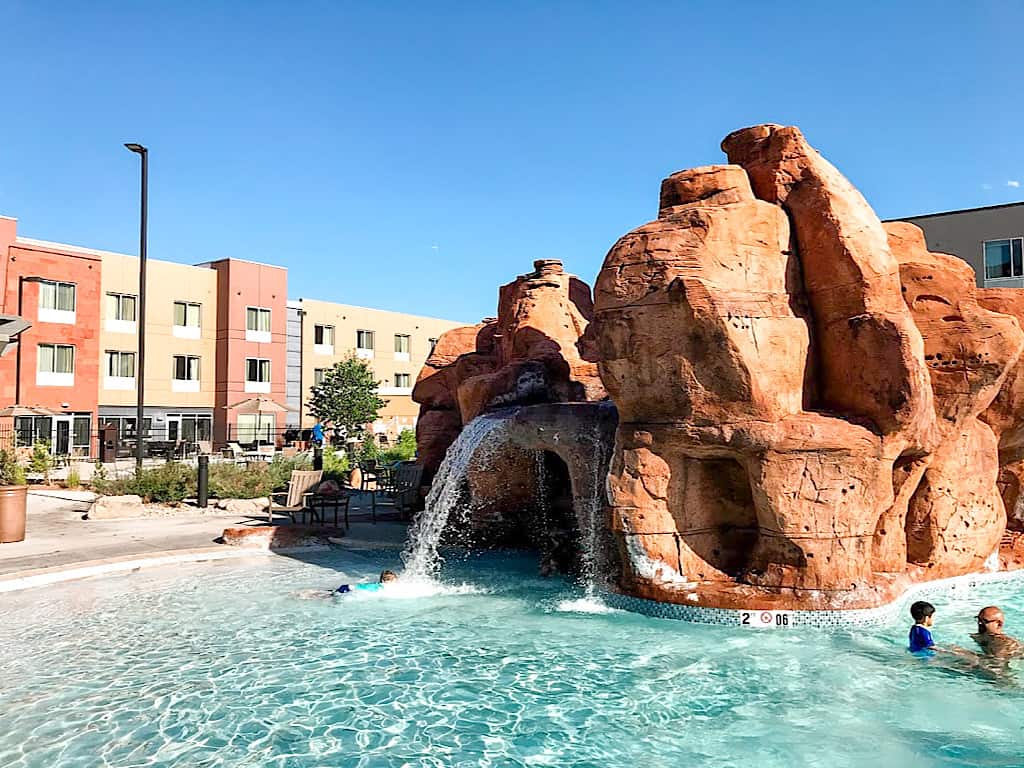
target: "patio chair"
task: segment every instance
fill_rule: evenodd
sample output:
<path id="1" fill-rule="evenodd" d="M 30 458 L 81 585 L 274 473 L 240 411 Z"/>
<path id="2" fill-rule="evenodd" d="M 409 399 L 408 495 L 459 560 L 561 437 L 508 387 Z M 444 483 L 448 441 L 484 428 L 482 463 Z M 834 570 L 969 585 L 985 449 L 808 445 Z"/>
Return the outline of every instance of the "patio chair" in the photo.
<path id="1" fill-rule="evenodd" d="M 293 470 L 289 481 L 287 490 L 271 494 L 268 507 L 268 522 L 272 522 L 274 513 L 287 514 L 295 523 L 297 514 L 305 515 L 308 511 L 314 517 L 316 513 L 311 503 L 315 488 L 322 480 L 322 470 Z"/>
<path id="2" fill-rule="evenodd" d="M 382 503 L 393 505 L 403 518 L 410 514 L 418 503 L 424 469 L 422 465 L 410 464 L 403 464 L 381 475 L 377 489 L 371 493 L 371 503 L 372 519 L 376 523 L 376 509 L 379 497 Z"/>
<path id="3" fill-rule="evenodd" d="M 240 463 L 244 461 L 244 456 L 245 452 L 237 442 L 229 442 L 222 452 L 223 457 L 231 459 L 236 463 Z"/>

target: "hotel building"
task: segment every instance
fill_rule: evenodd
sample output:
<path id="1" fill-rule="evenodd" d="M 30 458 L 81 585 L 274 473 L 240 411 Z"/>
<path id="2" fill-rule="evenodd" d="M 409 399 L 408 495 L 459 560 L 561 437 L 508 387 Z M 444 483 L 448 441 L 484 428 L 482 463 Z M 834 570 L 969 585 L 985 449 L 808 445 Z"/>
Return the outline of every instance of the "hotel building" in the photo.
<path id="1" fill-rule="evenodd" d="M 372 429 L 382 442 L 393 441 L 402 429 L 414 428 L 418 409 L 411 399 L 412 385 L 438 336 L 464 323 L 307 299 L 288 301 L 286 268 L 231 258 L 190 266 L 150 258 L 147 263 L 144 437 L 161 444 L 246 442 L 278 436 L 286 429 L 312 426 L 307 404 L 311 388 L 333 364 L 350 354 L 368 360 L 380 382 L 379 395 L 388 402 Z M 133 256 L 19 237 L 16 219 L 0 217 L 0 313 L 23 315 L 33 326 L 23 334 L 15 352 L 0 359 L 0 408 L 13 405 L 43 408 L 42 414 L 5 420 L 23 445 L 44 438 L 58 454 L 95 455 L 98 428 L 113 425 L 121 439 L 135 437 L 136 399 L 139 259 Z M 287 413 L 244 413 L 233 407 L 259 395 L 289 408 Z"/>

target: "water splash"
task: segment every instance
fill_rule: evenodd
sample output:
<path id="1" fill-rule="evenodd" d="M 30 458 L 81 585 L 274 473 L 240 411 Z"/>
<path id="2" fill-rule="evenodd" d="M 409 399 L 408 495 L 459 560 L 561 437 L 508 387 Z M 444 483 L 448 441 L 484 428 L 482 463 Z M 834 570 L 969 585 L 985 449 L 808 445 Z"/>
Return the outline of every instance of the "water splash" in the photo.
<path id="1" fill-rule="evenodd" d="M 469 464 L 485 439 L 503 427 L 508 416 L 507 410 L 480 415 L 466 425 L 455 441 L 449 448 L 432 484 L 423 512 L 418 516 L 410 530 L 409 542 L 403 556 L 405 567 L 402 581 L 434 581 L 440 568 L 441 560 L 438 548 L 445 527 L 451 515 L 464 500 L 462 490 Z"/>

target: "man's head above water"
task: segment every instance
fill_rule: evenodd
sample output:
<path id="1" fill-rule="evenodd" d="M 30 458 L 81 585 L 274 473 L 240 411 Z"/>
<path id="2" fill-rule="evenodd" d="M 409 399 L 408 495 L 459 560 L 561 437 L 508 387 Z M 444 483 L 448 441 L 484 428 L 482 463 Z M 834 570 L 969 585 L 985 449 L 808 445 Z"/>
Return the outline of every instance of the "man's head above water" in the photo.
<path id="1" fill-rule="evenodd" d="M 1002 634 L 1005 621 L 1004 615 L 1001 609 L 996 606 L 988 606 L 979 611 L 977 618 L 978 634 L 986 634 L 993 635 Z"/>

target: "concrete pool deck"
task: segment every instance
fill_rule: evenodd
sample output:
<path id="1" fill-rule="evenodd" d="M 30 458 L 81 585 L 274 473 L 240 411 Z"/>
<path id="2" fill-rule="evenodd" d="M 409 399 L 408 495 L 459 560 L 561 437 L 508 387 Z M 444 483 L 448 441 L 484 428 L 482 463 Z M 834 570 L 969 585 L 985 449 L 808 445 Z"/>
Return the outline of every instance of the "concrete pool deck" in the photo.
<path id="1" fill-rule="evenodd" d="M 188 558 L 221 557 L 235 549 L 215 543 L 225 528 L 266 525 L 265 519 L 235 514 L 216 514 L 196 516 L 129 518 L 105 520 L 82 520 L 91 503 L 88 494 L 69 492 L 34 492 L 29 494 L 26 541 L 0 545 L 0 580 L 14 579 L 29 573 L 37 575 L 75 569 L 82 566 L 98 567 L 131 561 L 133 563 L 177 553 Z M 399 549 L 404 545 L 407 529 L 404 523 L 383 520 L 375 523 L 355 519 L 339 546 L 351 549 Z M 358 502 L 352 505 L 351 515 L 362 517 L 364 510 Z"/>

